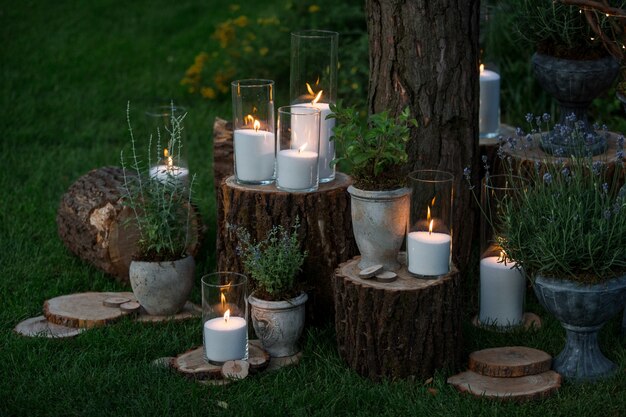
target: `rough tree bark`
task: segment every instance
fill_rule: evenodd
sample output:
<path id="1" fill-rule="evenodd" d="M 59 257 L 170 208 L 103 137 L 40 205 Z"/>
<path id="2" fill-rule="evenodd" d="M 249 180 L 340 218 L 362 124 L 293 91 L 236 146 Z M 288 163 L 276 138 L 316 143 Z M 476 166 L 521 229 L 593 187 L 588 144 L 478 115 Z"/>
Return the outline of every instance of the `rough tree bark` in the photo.
<path id="1" fill-rule="evenodd" d="M 464 167 L 471 166 L 474 173 L 479 171 L 478 150 L 478 42 L 479 0 L 366 0 L 370 56 L 369 111 L 373 113 L 388 109 L 394 114 L 408 105 L 420 123 L 419 128 L 413 130 L 408 149 L 410 158 L 407 171 L 418 169 L 437 169 L 452 172 L 457 179 L 454 191 L 453 224 L 453 258 L 462 271 L 467 265 L 471 250 L 476 215 L 469 190 L 461 179 Z"/>

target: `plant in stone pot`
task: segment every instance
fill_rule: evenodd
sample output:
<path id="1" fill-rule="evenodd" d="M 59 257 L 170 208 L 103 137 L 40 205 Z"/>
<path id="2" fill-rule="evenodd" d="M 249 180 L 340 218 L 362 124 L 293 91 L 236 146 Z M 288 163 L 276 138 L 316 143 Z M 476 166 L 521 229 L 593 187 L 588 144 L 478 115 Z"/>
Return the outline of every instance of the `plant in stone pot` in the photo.
<path id="1" fill-rule="evenodd" d="M 298 238 L 299 220 L 297 217 L 291 231 L 281 226 L 273 226 L 264 239 L 255 242 L 246 228 L 237 228 L 237 236 L 239 241 L 238 252 L 241 258 L 245 272 L 250 276 L 255 289 L 249 297 L 253 327 L 257 336 L 261 341 L 266 351 L 273 357 L 282 357 L 294 355 L 298 352 L 297 342 L 303 332 L 305 316 L 305 304 L 308 298 L 306 293 L 298 289 L 296 278 L 308 253 L 302 250 Z"/>
<path id="2" fill-rule="evenodd" d="M 406 180 L 404 166 L 408 159 L 405 147 L 410 138 L 410 126 L 417 126 L 417 121 L 411 117 L 408 107 L 398 116 L 391 116 L 387 111 L 370 115 L 364 122 L 356 109 L 331 104 L 330 108 L 333 113 L 329 116 L 337 120 L 332 140 L 336 143 L 338 157 L 333 161 L 337 163 L 343 161 L 350 166 L 354 184 L 348 188 L 351 198 L 351 207 L 353 230 L 361 256 L 359 268 L 363 269 L 376 265 L 381 265 L 387 270 L 394 271 L 400 268 L 397 257 L 405 235 L 409 212 L 409 189 L 404 186 Z"/>
<path id="3" fill-rule="evenodd" d="M 144 309 L 151 315 L 171 315 L 177 313 L 185 304 L 193 286 L 195 265 L 194 258 L 187 253 L 190 246 L 190 231 L 193 224 L 191 198 L 192 179 L 190 187 L 179 177 L 180 171 L 176 169 L 177 156 L 180 152 L 181 144 L 182 123 L 185 115 L 177 116 L 172 112 L 170 127 L 167 131 L 169 138 L 163 152 L 170 163 L 165 165 L 172 168 L 157 176 L 149 174 L 148 168 L 153 154 L 152 147 L 153 141 L 151 135 L 148 147 L 147 165 L 143 164 L 137 154 L 136 143 L 130 120 L 130 104 L 127 109 L 127 120 L 130 134 L 132 155 L 127 158 L 122 151 L 121 160 L 124 173 L 124 181 L 122 192 L 124 203 L 132 213 L 125 227 L 135 228 L 138 236 L 137 243 L 137 250 L 130 265 L 129 276 L 133 292 Z M 161 133 L 157 129 L 156 154 L 161 155 Z"/>
<path id="4" fill-rule="evenodd" d="M 516 7 L 511 9 L 516 15 L 517 31 L 523 39 L 536 48 L 537 52 L 532 56 L 532 64 L 535 75 L 542 88 L 557 100 L 561 108 L 560 123 L 563 124 L 567 115 L 573 113 L 588 126 L 587 119 L 587 109 L 592 100 L 607 90 L 618 75 L 619 62 L 609 54 L 602 41 L 596 34 L 579 7 L 571 6 L 559 1 L 531 0 L 524 0 Z M 570 148 L 569 153 L 577 148 L 575 144 L 557 143 L 553 140 L 550 144 L 542 143 L 542 148 L 551 155 L 556 148 Z M 593 154 L 603 153 L 606 149 L 606 141 L 601 137 L 594 137 Z M 597 29 L 602 30 L 610 24 L 607 17 L 600 15 L 596 23 Z M 617 7 L 625 4 L 625 0 L 612 1 Z"/>
<path id="5" fill-rule="evenodd" d="M 499 243 L 507 255 L 521 266 L 534 282 L 534 290 L 541 304 L 562 323 L 567 335 L 565 349 L 554 359 L 553 368 L 565 377 L 578 381 L 591 380 L 606 377 L 615 371 L 616 365 L 602 355 L 597 340 L 598 332 L 605 322 L 622 309 L 626 300 L 626 188 L 623 184 L 625 171 L 623 150 L 624 138 L 617 138 L 617 153 L 607 158 L 593 157 L 581 149 L 568 158 L 554 157 L 537 163 L 533 166 L 517 166 L 514 159 L 503 158 L 509 176 L 519 173 L 529 180 L 529 186 L 519 190 L 517 198 L 501 201 L 499 224 Z M 575 129 L 582 129 L 582 124 L 575 123 Z"/>

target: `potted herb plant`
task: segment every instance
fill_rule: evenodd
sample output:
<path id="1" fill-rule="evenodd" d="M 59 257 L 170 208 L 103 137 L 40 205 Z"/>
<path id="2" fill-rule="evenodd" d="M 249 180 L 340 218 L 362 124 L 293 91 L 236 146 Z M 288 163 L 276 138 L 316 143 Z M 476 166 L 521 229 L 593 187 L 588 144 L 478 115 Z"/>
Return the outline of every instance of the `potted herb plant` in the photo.
<path id="1" fill-rule="evenodd" d="M 347 189 L 351 196 L 351 209 L 353 229 L 357 245 L 361 254 L 359 268 L 363 269 L 380 264 L 387 270 L 394 271 L 400 268 L 397 256 L 405 235 L 409 212 L 409 200 L 410 190 L 405 187 L 405 173 L 403 167 L 408 159 L 405 147 L 410 138 L 410 126 L 417 126 L 417 121 L 411 117 L 408 107 L 398 116 L 390 116 L 387 111 L 370 115 L 364 123 L 356 109 L 331 104 L 331 117 L 337 120 L 332 140 L 336 143 L 338 157 L 333 162 L 338 163 L 344 161 L 349 167 L 355 183 Z"/>
<path id="2" fill-rule="evenodd" d="M 123 196 L 124 202 L 132 211 L 131 221 L 138 231 L 138 249 L 130 265 L 129 276 L 133 292 L 144 309 L 151 315 L 172 315 L 179 311 L 185 304 L 193 286 L 195 265 L 194 259 L 188 252 L 192 211 L 191 194 L 194 178 L 189 186 L 178 178 L 176 170 L 167 170 L 158 178 L 148 173 L 152 151 L 152 135 L 148 147 L 148 166 L 144 166 L 137 155 L 135 139 L 130 120 L 130 104 L 127 108 L 127 121 L 130 134 L 132 155 L 128 160 L 121 152 L 121 161 L 124 172 Z M 170 127 L 167 131 L 169 137 L 165 154 L 174 162 L 181 149 L 181 136 L 185 114 L 178 116 L 172 111 Z M 162 155 L 160 142 L 161 134 L 157 129 L 156 155 Z"/>
<path id="3" fill-rule="evenodd" d="M 300 243 L 298 239 L 299 220 L 297 217 L 291 232 L 280 225 L 272 227 L 264 240 L 255 243 L 246 228 L 236 229 L 239 242 L 238 251 L 241 257 L 244 269 L 253 282 L 255 289 L 248 299 L 251 307 L 251 315 L 254 331 L 268 353 L 273 357 L 282 357 L 294 355 L 298 352 L 297 343 L 303 331 L 305 316 L 305 304 L 308 298 L 307 294 L 297 288 L 296 279 L 308 252 L 300 250 Z"/>
<path id="4" fill-rule="evenodd" d="M 534 282 L 534 290 L 541 304 L 562 323 L 567 335 L 565 349 L 553 360 L 553 368 L 565 377 L 575 380 L 592 380 L 608 376 L 615 371 L 616 365 L 602 355 L 597 340 L 599 330 L 605 322 L 622 309 L 626 300 L 626 189 L 623 185 L 624 177 L 624 137 L 617 139 L 617 153 L 606 160 L 591 156 L 588 149 L 579 150 L 569 158 L 553 158 L 537 163 L 532 167 L 522 168 L 522 175 L 528 179 L 530 184 L 519 191 L 516 198 L 501 201 L 499 224 L 499 243 L 509 257 L 519 264 Z M 586 131 L 583 123 L 570 114 L 566 124 L 553 128 L 571 140 Z M 509 176 L 516 174 L 515 161 L 505 157 L 503 161 Z M 535 118 L 528 114 L 527 119 L 531 123 L 531 130 L 542 131 L 542 126 L 532 126 L 550 118 Z M 528 141 L 533 142 L 533 136 L 527 136 Z"/>

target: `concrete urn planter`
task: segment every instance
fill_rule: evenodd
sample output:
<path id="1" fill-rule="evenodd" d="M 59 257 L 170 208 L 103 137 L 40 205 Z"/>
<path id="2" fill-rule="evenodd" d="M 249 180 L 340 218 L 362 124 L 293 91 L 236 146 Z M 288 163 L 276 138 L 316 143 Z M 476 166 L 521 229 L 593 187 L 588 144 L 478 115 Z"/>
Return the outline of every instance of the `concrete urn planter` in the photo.
<path id="1" fill-rule="evenodd" d="M 361 259 L 358 265 L 360 270 L 380 263 L 387 270 L 396 272 L 401 266 L 397 259 L 399 252 L 405 237 L 409 213 L 410 198 L 410 189 L 404 188 L 387 191 L 366 191 L 351 186 L 347 189 L 351 196 L 351 210 L 352 222 L 355 239 L 361 255 Z"/>
<path id="2" fill-rule="evenodd" d="M 129 270 L 129 277 L 133 292 L 139 302 L 149 315 L 172 315 L 180 311 L 185 304 L 192 289 L 194 281 L 195 262 L 193 256 L 188 257 L 175 261 L 154 262 L 132 261 Z"/>
<path id="3" fill-rule="evenodd" d="M 285 301 L 268 301 L 256 298 L 253 292 L 248 299 L 250 306 L 251 319 L 255 333 L 262 343 L 265 350 L 273 357 L 280 357 L 291 356 L 299 352 L 297 343 L 303 331 L 305 320 L 305 304 L 308 298 L 307 294 L 303 293 L 296 297 Z"/>

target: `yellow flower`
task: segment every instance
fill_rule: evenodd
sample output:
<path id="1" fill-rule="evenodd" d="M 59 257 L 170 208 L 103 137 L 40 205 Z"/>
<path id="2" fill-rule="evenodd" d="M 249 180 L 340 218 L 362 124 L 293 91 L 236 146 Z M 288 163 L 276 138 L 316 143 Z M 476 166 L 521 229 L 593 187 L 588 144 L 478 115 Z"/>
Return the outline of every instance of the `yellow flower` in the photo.
<path id="1" fill-rule="evenodd" d="M 259 50 L 260 57 L 261 56 L 266 56 L 269 51 L 269 48 L 265 47 L 261 47 Z"/>
<path id="2" fill-rule="evenodd" d="M 203 87 L 201 90 L 201 94 L 204 98 L 213 99 L 216 97 L 216 93 L 214 89 L 210 87 Z"/>
<path id="3" fill-rule="evenodd" d="M 357 90 L 359 86 L 357 83 L 353 83 L 352 82 L 351 87 L 353 90 Z"/>
<path id="4" fill-rule="evenodd" d="M 309 6 L 308 11 L 310 13 L 315 13 L 320 11 L 320 7 L 317 5 L 314 4 Z"/>
<path id="5" fill-rule="evenodd" d="M 248 19 L 246 16 L 242 15 L 238 17 L 232 22 L 236 25 L 240 27 L 245 27 L 248 23 Z"/>

